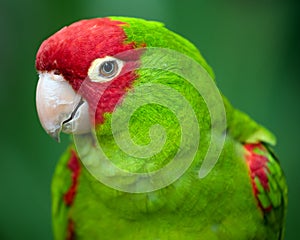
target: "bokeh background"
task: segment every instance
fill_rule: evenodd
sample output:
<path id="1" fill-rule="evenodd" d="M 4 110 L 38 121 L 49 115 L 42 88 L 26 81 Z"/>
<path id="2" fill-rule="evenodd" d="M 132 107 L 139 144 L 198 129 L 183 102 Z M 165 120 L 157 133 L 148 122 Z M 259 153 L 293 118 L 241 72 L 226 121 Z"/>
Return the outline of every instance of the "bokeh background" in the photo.
<path id="1" fill-rule="evenodd" d="M 190 0 L 116 0 L 112 1 L 104 0 L 26 0 L 0 0 L 0 24 L 1 28 L 0 47 L 0 69 L 1 73 L 0 98 L 1 111 L 0 124 L 1 129 L 0 194 L 0 239 L 52 239 L 50 208 L 50 182 L 58 157 L 67 144 L 68 139 L 64 136 L 63 143 L 57 144 L 44 132 L 39 123 L 35 107 L 35 91 L 37 76 L 34 66 L 35 54 L 42 40 L 63 26 L 82 18 L 115 15 L 135 16 L 164 22 L 167 27 L 193 41 L 216 72 L 218 86 L 236 107 L 245 111 L 276 134 L 279 141 L 275 149 L 281 160 L 289 185 L 289 206 L 286 236 L 288 240 L 300 239 L 300 160 L 299 133 L 300 115 L 299 106 L 300 42 L 299 1 L 263 0 L 216 0 L 212 1 Z"/>

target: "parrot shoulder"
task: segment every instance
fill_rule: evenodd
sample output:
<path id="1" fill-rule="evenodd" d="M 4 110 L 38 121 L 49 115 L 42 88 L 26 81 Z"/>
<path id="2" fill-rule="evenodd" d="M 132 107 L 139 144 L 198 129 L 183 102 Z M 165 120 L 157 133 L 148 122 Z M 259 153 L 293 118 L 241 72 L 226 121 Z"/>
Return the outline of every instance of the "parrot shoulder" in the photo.
<path id="1" fill-rule="evenodd" d="M 251 182 L 254 195 L 259 209 L 262 213 L 264 224 L 268 226 L 276 234 L 276 239 L 281 240 L 283 236 L 285 218 L 287 206 L 287 187 L 285 177 L 281 168 L 278 160 L 268 144 L 261 142 L 255 143 L 244 143 L 243 145 L 245 152 L 244 158 L 246 161 L 249 171 L 249 178 Z"/>
<path id="2" fill-rule="evenodd" d="M 277 158 L 271 148 L 276 142 L 275 136 L 266 129 L 254 121 L 247 115 L 235 109 L 230 109 L 230 113 L 228 119 L 228 134 L 238 142 L 238 145 L 242 145 L 244 150 L 244 154 L 243 158 L 248 168 L 249 174 L 249 181 L 251 181 L 252 188 L 257 204 L 258 209 L 262 214 L 264 223 L 272 232 L 277 233 L 276 239 L 280 240 L 283 239 L 284 225 L 287 206 L 287 185 L 283 171 Z"/>
<path id="3" fill-rule="evenodd" d="M 248 143 L 252 143 L 263 142 L 273 146 L 276 144 L 276 139 L 274 135 L 268 130 L 256 122 L 252 119 L 246 114 L 236 109 L 232 108 L 226 99 L 224 101 L 227 112 L 230 112 L 227 116 L 228 126 L 228 134 L 232 137 L 239 142 L 243 143 L 247 142 Z"/>

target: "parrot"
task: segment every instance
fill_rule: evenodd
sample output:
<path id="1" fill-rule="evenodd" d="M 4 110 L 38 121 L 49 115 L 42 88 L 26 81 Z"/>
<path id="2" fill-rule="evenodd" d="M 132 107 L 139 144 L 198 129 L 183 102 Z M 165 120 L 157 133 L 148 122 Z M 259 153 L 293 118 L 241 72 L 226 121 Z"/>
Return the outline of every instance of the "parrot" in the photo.
<path id="1" fill-rule="evenodd" d="M 52 220 L 54 239 L 61 240 L 100 239 L 149 239 L 250 240 L 284 240 L 287 206 L 287 185 L 283 171 L 273 150 L 276 140 L 273 134 L 241 111 L 234 108 L 217 87 L 213 91 L 209 88 L 216 85 L 215 74 L 195 45 L 185 38 L 167 28 L 162 22 L 130 17 L 110 16 L 80 20 L 62 28 L 42 42 L 36 54 L 35 66 L 39 77 L 36 89 L 36 108 L 41 125 L 50 136 L 59 142 L 61 133 L 70 134 L 70 143 L 58 162 L 54 173 L 51 187 L 52 205 Z"/>

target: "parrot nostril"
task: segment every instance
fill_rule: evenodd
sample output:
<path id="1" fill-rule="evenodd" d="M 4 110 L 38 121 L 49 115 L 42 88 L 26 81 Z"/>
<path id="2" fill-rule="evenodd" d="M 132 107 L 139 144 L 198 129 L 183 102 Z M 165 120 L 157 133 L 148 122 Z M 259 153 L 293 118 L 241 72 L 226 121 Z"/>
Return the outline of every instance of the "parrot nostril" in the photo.
<path id="1" fill-rule="evenodd" d="M 53 74 L 56 75 L 60 75 L 61 74 L 59 70 L 54 70 Z"/>

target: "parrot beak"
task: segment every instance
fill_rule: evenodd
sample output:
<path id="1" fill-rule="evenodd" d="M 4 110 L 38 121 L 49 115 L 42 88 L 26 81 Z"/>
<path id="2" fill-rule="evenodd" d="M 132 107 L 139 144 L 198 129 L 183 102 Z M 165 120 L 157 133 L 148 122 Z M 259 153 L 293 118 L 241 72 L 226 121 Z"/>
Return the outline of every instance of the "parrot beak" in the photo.
<path id="1" fill-rule="evenodd" d="M 63 76 L 48 72 L 43 72 L 39 74 L 39 79 L 36 91 L 36 105 L 39 118 L 42 125 L 46 132 L 59 143 L 60 139 L 59 137 L 61 131 L 66 133 L 83 134 L 91 131 L 88 105 L 86 101 L 72 89 L 71 85 L 65 80 Z"/>

